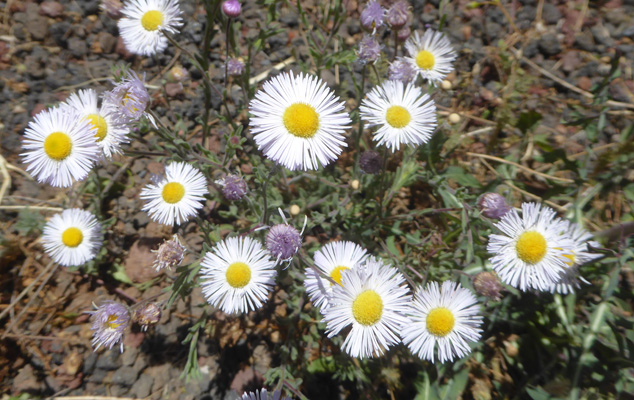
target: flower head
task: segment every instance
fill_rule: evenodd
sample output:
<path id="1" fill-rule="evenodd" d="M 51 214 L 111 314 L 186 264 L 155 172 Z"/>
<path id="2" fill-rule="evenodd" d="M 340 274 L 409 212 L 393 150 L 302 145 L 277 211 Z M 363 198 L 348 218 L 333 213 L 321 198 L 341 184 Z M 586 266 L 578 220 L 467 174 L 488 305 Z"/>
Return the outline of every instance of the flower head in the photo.
<path id="1" fill-rule="evenodd" d="M 398 0 L 389 8 L 386 14 L 386 18 L 387 22 L 394 30 L 398 30 L 402 28 L 407 24 L 409 17 L 409 3 L 405 0 Z"/>
<path id="2" fill-rule="evenodd" d="M 477 294 L 487 297 L 494 300 L 500 300 L 500 294 L 503 289 L 499 279 L 495 273 L 487 271 L 484 271 L 479 273 L 474 277 L 473 281 L 473 285 L 475 290 Z"/>
<path id="3" fill-rule="evenodd" d="M 272 256 L 282 261 L 291 259 L 297 252 L 301 246 L 302 242 L 302 237 L 300 232 L 294 227 L 285 223 L 272 226 L 266 236 L 266 247 Z"/>
<path id="4" fill-rule="evenodd" d="M 75 110 L 65 107 L 57 107 L 38 113 L 28 125 L 25 131 L 25 138 L 22 145 L 24 150 L 20 155 L 27 164 L 26 170 L 30 173 L 41 183 L 47 183 L 56 187 L 69 187 L 76 181 L 85 179 L 94 164 L 99 158 L 101 151 L 92 130 L 92 125 Z"/>
<path id="5" fill-rule="evenodd" d="M 374 0 L 370 0 L 367 4 L 360 16 L 360 21 L 362 26 L 369 31 L 376 32 L 376 30 L 382 26 L 385 13 L 385 10 L 381 6 L 379 2 Z"/>
<path id="6" fill-rule="evenodd" d="M 98 102 L 99 98 L 97 92 L 92 89 L 87 89 L 71 94 L 66 104 L 78 112 L 84 120 L 88 121 L 98 144 L 106 158 L 111 158 L 113 154 L 121 154 L 121 144 L 129 141 L 127 137 L 129 130 L 128 126 L 120 121 L 115 114 L 115 110 L 111 107 L 105 106 L 98 107 Z"/>
<path id="7" fill-rule="evenodd" d="M 230 18 L 236 18 L 240 15 L 241 11 L 241 5 L 238 0 L 227 0 L 223 2 L 222 6 L 222 10 L 225 15 Z"/>
<path id="8" fill-rule="evenodd" d="M 154 124 L 153 118 L 145 112 L 150 102 L 150 97 L 145 87 L 143 79 L 140 79 L 134 71 L 129 71 L 127 77 L 115 85 L 113 89 L 103 94 L 104 107 L 108 107 L 113 109 L 115 113 L 123 123 L 130 123 L 138 121 L 141 117 L 146 116 Z"/>
<path id="9" fill-rule="evenodd" d="M 228 75 L 233 76 L 241 76 L 244 72 L 245 67 L 244 63 L 241 59 L 232 57 L 227 60 L 227 71 Z"/>
<path id="10" fill-rule="evenodd" d="M 245 181 L 240 176 L 234 175 L 228 175 L 224 178 L 220 179 L 215 182 L 222 186 L 222 192 L 225 198 L 231 201 L 237 201 L 241 199 L 246 195 L 247 191 L 247 186 Z"/>
<path id="11" fill-rule="evenodd" d="M 416 76 L 417 72 L 415 67 L 410 61 L 403 58 L 399 57 L 388 67 L 388 79 L 393 80 L 400 81 L 404 83 L 408 83 L 413 80 Z"/>
<path id="12" fill-rule="evenodd" d="M 121 11 L 123 17 L 118 22 L 119 31 L 122 39 L 127 49 L 132 53 L 144 56 L 150 56 L 154 54 L 163 52 L 167 46 L 168 41 L 164 34 L 164 31 L 174 35 L 182 25 L 181 12 L 179 8 L 178 0 L 129 0 Z"/>
<path id="13" fill-rule="evenodd" d="M 456 357 L 465 357 L 471 350 L 467 342 L 474 342 L 479 339 L 481 330 L 482 317 L 478 315 L 480 310 L 475 297 L 470 291 L 453 282 L 445 281 L 440 288 L 437 282 L 428 283 L 424 288 L 419 287 L 414 296 L 414 300 L 408 313 L 409 322 L 403 328 L 402 335 L 403 343 L 407 345 L 411 352 L 421 358 L 433 362 L 435 358 L 435 348 L 437 348 L 439 362 L 451 361 Z"/>
<path id="14" fill-rule="evenodd" d="M 368 122 L 370 126 L 379 126 L 373 138 L 380 145 L 384 145 L 393 150 L 399 150 L 401 145 L 418 145 L 428 142 L 436 125 L 436 107 L 434 101 L 430 99 L 429 95 L 422 93 L 421 89 L 412 84 L 404 85 L 401 81 L 387 80 L 380 86 L 376 86 L 361 103 L 360 110 L 362 119 Z"/>
<path id="15" fill-rule="evenodd" d="M 184 258 L 186 247 L 181 244 L 177 235 L 173 235 L 172 239 L 168 241 L 165 241 L 160 245 L 158 250 L 152 252 L 156 253 L 156 259 L 153 264 L 154 268 L 158 271 L 162 269 L 170 269 L 180 265 Z"/>
<path id="16" fill-rule="evenodd" d="M 488 218 L 495 219 L 499 219 L 505 214 L 510 211 L 512 207 L 508 205 L 505 198 L 501 195 L 497 193 L 489 192 L 480 196 L 477 201 L 477 206 L 481 213 L 483 215 Z"/>
<path id="17" fill-rule="evenodd" d="M 121 352 L 123 352 L 123 345 L 122 341 L 125 329 L 130 325 L 130 313 L 127 307 L 119 303 L 110 301 L 106 301 L 94 311 L 87 312 L 92 315 L 93 323 L 91 327 L 93 334 L 92 344 L 96 352 L 103 345 L 106 349 L 110 349 L 116 344 L 121 342 Z"/>
<path id="18" fill-rule="evenodd" d="M 427 29 L 421 37 L 417 31 L 413 37 L 406 42 L 405 47 L 409 54 L 408 60 L 414 65 L 418 74 L 429 81 L 434 86 L 445 78 L 453 69 L 452 63 L 456 58 L 456 53 L 451 46 L 450 42 L 442 33 Z"/>
<path id="19" fill-rule="evenodd" d="M 203 207 L 204 196 L 208 193 L 206 180 L 200 171 L 189 164 L 181 162 L 169 164 L 165 169 L 165 177 L 147 185 L 141 192 L 140 198 L 147 201 L 143 208 L 149 215 L 151 219 L 165 225 L 179 225 Z"/>
<path id="20" fill-rule="evenodd" d="M 380 56 L 381 50 L 380 46 L 374 37 L 369 36 L 365 36 L 359 43 L 359 49 L 357 53 L 358 58 L 361 63 L 365 64 L 369 62 L 376 62 Z"/>
<path id="21" fill-rule="evenodd" d="M 142 330 L 146 331 L 149 326 L 156 325 L 160 321 L 162 312 L 161 311 L 161 307 L 156 303 L 152 302 L 146 304 L 139 309 L 135 310 L 133 320 L 140 325 Z"/>
<path id="22" fill-rule="evenodd" d="M 358 267 L 364 262 L 367 257 L 367 250 L 352 242 L 344 241 L 339 241 L 326 244 L 320 250 L 315 253 L 314 260 L 316 269 L 333 280 L 339 285 L 342 281 L 342 276 L 345 272 Z M 315 306 L 323 309 L 329 306 L 329 298 L 332 294 L 333 288 L 333 284 L 320 276 L 313 268 L 306 268 L 306 278 L 304 282 L 308 295 Z"/>
<path id="23" fill-rule="evenodd" d="M 362 358 L 378 356 L 384 353 L 387 348 L 399 342 L 398 333 L 407 321 L 405 313 L 411 300 L 405 282 L 405 278 L 394 268 L 374 259 L 370 259 L 362 266 L 346 271 L 342 274 L 341 285 L 333 286 L 332 294 L 329 299 L 330 307 L 322 309 L 327 327 L 327 337 L 333 337 L 349 326 L 352 326 L 343 344 L 342 349 L 351 356 Z"/>
<path id="24" fill-rule="evenodd" d="M 267 299 L 268 294 L 275 284 L 274 279 L 276 275 L 275 264 L 270 258 L 259 242 L 248 237 L 233 237 L 218 243 L 211 251 L 206 253 L 201 264 L 202 290 L 209 304 L 219 308 L 228 314 L 245 313 L 260 308 Z"/>
<path id="25" fill-rule="evenodd" d="M 291 400 L 291 398 L 283 396 L 282 398 L 280 389 L 274 392 L 269 392 L 268 393 L 266 389 L 262 389 L 255 392 L 251 392 L 245 393 L 240 397 L 240 400 Z"/>
<path id="26" fill-rule="evenodd" d="M 103 236 L 101 230 L 101 226 L 94 215 L 87 211 L 79 209 L 68 209 L 60 213 L 53 216 L 46 224 L 43 229 L 42 242 L 46 253 L 56 262 L 65 266 L 80 266 L 93 259 L 96 255 L 102 246 Z"/>
<path id="27" fill-rule="evenodd" d="M 263 88 L 256 93 L 254 98 L 250 103 L 250 112 L 254 115 L 250 120 L 250 126 L 255 142 L 267 157 L 291 170 L 316 170 L 320 164 L 325 166 L 336 159 L 346 145 L 343 134 L 352 121 L 344 110 L 344 103 L 328 89 L 323 81 L 317 77 L 300 74 L 282 73 L 265 82 Z"/>
<path id="28" fill-rule="evenodd" d="M 560 280 L 560 274 L 566 270 L 569 259 L 565 256 L 572 253 L 573 245 L 572 241 L 563 235 L 562 221 L 556 217 L 553 210 L 535 203 L 522 203 L 522 217 L 513 209 L 503 215 L 499 222 L 494 224 L 503 234 L 490 234 L 487 251 L 494 255 L 490 258 L 493 268 L 503 282 L 524 291 L 531 289 L 545 291 Z"/>

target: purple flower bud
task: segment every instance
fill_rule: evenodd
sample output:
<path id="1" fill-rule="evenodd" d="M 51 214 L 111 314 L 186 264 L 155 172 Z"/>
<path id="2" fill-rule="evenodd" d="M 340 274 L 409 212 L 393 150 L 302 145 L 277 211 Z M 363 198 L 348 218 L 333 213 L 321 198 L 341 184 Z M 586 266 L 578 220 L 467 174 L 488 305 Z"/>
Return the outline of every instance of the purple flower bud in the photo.
<path id="1" fill-rule="evenodd" d="M 87 312 L 93 316 L 93 323 L 91 327 L 93 334 L 92 344 L 96 352 L 102 345 L 109 350 L 116 344 L 122 341 L 123 336 L 125 329 L 130 325 L 130 314 L 127 307 L 121 304 L 111 301 L 107 301 L 96 309 L 98 310 Z M 121 343 L 121 352 L 123 352 L 123 343 Z"/>
<path id="2" fill-rule="evenodd" d="M 388 78 L 391 80 L 398 80 L 404 83 L 408 83 L 416 77 L 416 70 L 408 60 L 402 58 L 398 58 L 392 63 L 391 63 L 388 69 Z"/>
<path id="3" fill-rule="evenodd" d="M 235 18 L 239 16 L 241 12 L 241 7 L 240 3 L 236 0 L 225 0 L 222 5 L 222 9 L 225 15 L 230 18 Z"/>
<path id="4" fill-rule="evenodd" d="M 409 25 L 407 25 L 399 30 L 398 29 L 397 36 L 397 40 L 401 42 L 403 42 L 407 40 L 410 36 L 411 34 L 411 30 Z"/>
<path id="5" fill-rule="evenodd" d="M 241 199 L 246 194 L 247 190 L 247 186 L 242 177 L 235 175 L 228 175 L 224 178 L 216 181 L 216 183 L 222 186 L 222 192 L 225 198 L 231 201 L 236 201 Z"/>
<path id="6" fill-rule="evenodd" d="M 158 250 L 153 252 L 157 253 L 156 259 L 153 265 L 157 271 L 165 268 L 170 269 L 181 264 L 184 258 L 186 248 L 180 242 L 177 235 L 173 235 L 172 239 L 161 244 Z"/>
<path id="7" fill-rule="evenodd" d="M 473 281 L 474 289 L 479 295 L 487 297 L 496 300 L 500 300 L 500 294 L 503 288 L 496 274 L 488 271 L 484 271 L 477 274 Z"/>
<path id="8" fill-rule="evenodd" d="M 365 9 L 361 12 L 360 20 L 361 24 L 366 30 L 374 32 L 383 24 L 383 20 L 385 11 L 381 6 L 378 1 L 372 0 L 367 4 Z"/>
<path id="9" fill-rule="evenodd" d="M 390 7 L 386 14 L 386 19 L 388 24 L 395 30 L 399 30 L 407 24 L 409 18 L 409 14 L 408 10 L 409 6 L 408 2 L 404 0 L 399 0 Z"/>
<path id="10" fill-rule="evenodd" d="M 380 46 L 374 38 L 370 36 L 366 36 L 359 42 L 358 59 L 364 64 L 371 62 L 375 62 L 379 58 L 381 50 Z"/>
<path id="11" fill-rule="evenodd" d="M 365 151 L 360 155 L 359 164 L 362 171 L 367 174 L 378 174 L 382 169 L 382 160 L 380 155 L 375 151 Z"/>
<path id="12" fill-rule="evenodd" d="M 477 203 L 478 208 L 485 217 L 493 219 L 499 219 L 512 209 L 507 203 L 505 198 L 499 194 L 490 192 L 482 195 L 478 198 Z"/>
<path id="13" fill-rule="evenodd" d="M 146 331 L 149 326 L 156 325 L 160 321 L 161 315 L 161 310 L 160 306 L 156 303 L 148 303 L 141 308 L 136 311 L 134 315 L 134 322 L 138 323 L 143 331 Z"/>
<path id="14" fill-rule="evenodd" d="M 243 74 L 245 65 L 244 64 L 240 59 L 236 58 L 229 58 L 227 61 L 227 73 L 231 76 L 239 76 Z"/>
<path id="15" fill-rule="evenodd" d="M 298 230 L 290 225 L 284 224 L 279 224 L 271 227 L 266 237 L 266 246 L 271 255 L 279 260 L 287 260 L 293 257 L 301 246 L 302 239 Z"/>

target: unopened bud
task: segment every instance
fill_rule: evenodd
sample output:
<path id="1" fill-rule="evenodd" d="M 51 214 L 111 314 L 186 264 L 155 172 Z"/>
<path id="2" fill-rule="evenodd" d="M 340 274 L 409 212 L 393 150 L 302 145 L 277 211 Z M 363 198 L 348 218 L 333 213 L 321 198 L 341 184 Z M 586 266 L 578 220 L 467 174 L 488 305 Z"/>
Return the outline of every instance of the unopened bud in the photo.
<path id="1" fill-rule="evenodd" d="M 461 120 L 461 118 L 459 114 L 455 113 L 451 113 L 448 117 L 448 121 L 452 124 L 456 124 L 460 122 Z"/>
<path id="2" fill-rule="evenodd" d="M 156 303 L 148 303 L 141 308 L 136 311 L 134 315 L 134 322 L 138 323 L 143 331 L 147 330 L 148 326 L 156 325 L 160 321 L 161 317 L 161 310 L 160 306 Z"/>
<path id="3" fill-rule="evenodd" d="M 273 257 L 279 260 L 287 260 L 294 256 L 301 246 L 302 240 L 300 232 L 295 228 L 286 224 L 279 224 L 270 228 L 266 238 L 265 244 L 267 249 Z"/>
<path id="4" fill-rule="evenodd" d="M 484 271 L 477 274 L 474 279 L 473 284 L 475 290 L 479 295 L 487 297 L 494 300 L 500 300 L 500 294 L 503 288 L 496 274 L 488 271 Z"/>
<path id="5" fill-rule="evenodd" d="M 290 207 L 289 211 L 292 216 L 295 216 L 299 214 L 301 210 L 299 206 L 295 204 L 294 204 Z"/>
<path id="6" fill-rule="evenodd" d="M 407 24 L 409 17 L 408 9 L 409 5 L 407 1 L 403 0 L 399 0 L 390 7 L 386 14 L 386 18 L 387 22 L 394 30 L 398 30 L 402 28 Z"/>
<path id="7" fill-rule="evenodd" d="M 222 9 L 225 15 L 230 18 L 235 18 L 239 16 L 241 12 L 241 7 L 240 3 L 236 0 L 225 0 L 222 5 Z"/>
<path id="8" fill-rule="evenodd" d="M 443 90 L 448 90 L 452 89 L 452 83 L 448 80 L 443 80 L 440 85 Z"/>
<path id="9" fill-rule="evenodd" d="M 481 213 L 483 215 L 488 218 L 495 219 L 499 219 L 512 209 L 508 204 L 503 196 L 497 193 L 489 192 L 480 196 L 477 201 L 477 206 Z"/>
<path id="10" fill-rule="evenodd" d="M 216 181 L 216 183 L 222 186 L 222 192 L 225 198 L 232 201 L 236 201 L 241 199 L 247 192 L 247 186 L 245 181 L 240 176 L 234 175 L 228 175 L 224 178 Z"/>
<path id="11" fill-rule="evenodd" d="M 359 180 L 355 179 L 350 182 L 351 189 L 352 188 L 354 190 L 358 190 L 360 186 L 360 184 Z"/>
<path id="12" fill-rule="evenodd" d="M 228 75 L 233 76 L 240 76 L 243 74 L 245 66 L 243 61 L 239 58 L 229 58 L 227 61 L 227 71 Z"/>

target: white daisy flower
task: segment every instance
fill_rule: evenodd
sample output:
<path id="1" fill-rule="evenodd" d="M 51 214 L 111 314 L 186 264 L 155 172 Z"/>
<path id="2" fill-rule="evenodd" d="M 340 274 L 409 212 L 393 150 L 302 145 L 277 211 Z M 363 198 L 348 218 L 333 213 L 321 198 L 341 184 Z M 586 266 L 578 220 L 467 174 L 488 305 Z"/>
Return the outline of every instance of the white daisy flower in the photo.
<path id="1" fill-rule="evenodd" d="M 274 279 L 276 275 L 275 262 L 270 259 L 268 254 L 259 242 L 248 237 L 235 237 L 226 239 L 215 246 L 212 251 L 206 253 L 201 264 L 201 270 L 202 280 L 201 285 L 203 293 L 209 304 L 220 309 L 228 314 L 245 313 L 260 308 L 267 299 L 269 293 L 275 285 Z"/>
<path id="2" fill-rule="evenodd" d="M 580 266 L 601 257 L 601 254 L 591 253 L 588 246 L 597 247 L 601 247 L 598 242 L 591 240 L 594 236 L 579 225 L 565 220 L 561 225 L 562 233 L 572 241 L 572 247 L 569 253 L 564 254 L 566 267 L 565 271 L 561 275 L 559 281 L 552 285 L 548 290 L 552 293 L 558 293 L 563 294 L 574 293 L 576 289 L 580 288 L 580 283 L 589 284 L 589 282 L 580 275 L 579 270 Z"/>
<path id="3" fill-rule="evenodd" d="M 71 94 L 66 104 L 79 112 L 84 119 L 90 122 L 94 135 L 105 157 L 109 159 L 115 154 L 121 154 L 121 143 L 128 142 L 127 137 L 129 129 L 126 125 L 116 121 L 113 108 L 104 106 L 98 108 L 98 95 L 96 91 L 92 89 L 81 90 L 77 93 Z"/>
<path id="4" fill-rule="evenodd" d="M 437 83 L 442 81 L 453 69 L 452 63 L 456 59 L 457 55 L 453 49 L 450 42 L 442 33 L 428 29 L 421 37 L 418 32 L 414 32 L 414 36 L 407 40 L 405 47 L 409 54 L 407 58 L 417 70 L 418 74 L 435 86 Z"/>
<path id="5" fill-rule="evenodd" d="M 574 245 L 571 240 L 562 235 L 562 221 L 556 217 L 553 210 L 535 203 L 522 203 L 522 217 L 520 218 L 516 210 L 512 209 L 503 216 L 495 225 L 504 235 L 490 234 L 487 251 L 494 254 L 490 260 L 493 268 L 503 282 L 524 291 L 532 288 L 542 291 L 546 291 L 560 279 L 560 275 L 567 267 L 566 262 L 570 260 L 564 255 L 569 254 Z"/>
<path id="6" fill-rule="evenodd" d="M 57 107 L 38 113 L 28 125 L 25 131 L 25 139 L 23 143 L 24 152 L 20 154 L 23 158 L 23 162 L 29 164 L 26 168 L 40 183 L 47 183 L 56 187 L 69 187 L 76 181 L 85 180 L 93 165 L 98 159 L 101 151 L 88 121 L 83 119 L 76 111 L 63 107 Z"/>
<path id="7" fill-rule="evenodd" d="M 356 267 L 365 261 L 367 250 L 352 242 L 344 241 L 336 241 L 324 245 L 314 256 L 315 267 L 339 284 L 341 284 L 342 276 L 342 272 Z M 322 309 L 328 307 L 329 303 L 328 299 L 331 295 L 333 290 L 333 284 L 327 280 L 322 278 L 313 268 L 307 268 L 304 284 L 308 294 L 315 307 Z"/>
<path id="8" fill-rule="evenodd" d="M 419 287 L 414 296 L 414 300 L 408 314 L 410 321 L 404 327 L 402 333 L 403 343 L 407 345 L 412 353 L 423 359 L 434 362 L 436 343 L 438 348 L 438 358 L 441 363 L 466 356 L 471 351 L 468 342 L 475 342 L 480 338 L 482 317 L 478 315 L 480 310 L 475 296 L 468 290 L 453 282 L 445 281 L 440 288 L 437 282 L 428 283 L 424 288 Z"/>
<path id="9" fill-rule="evenodd" d="M 380 145 L 384 145 L 393 150 L 399 150 L 401 145 L 410 145 L 415 146 L 428 142 L 437 124 L 435 102 L 412 83 L 405 85 L 402 81 L 388 80 L 381 85 L 374 88 L 362 102 L 360 106 L 361 118 L 369 123 L 369 126 L 379 126 L 373 138 Z"/>
<path id="10" fill-rule="evenodd" d="M 350 325 L 351 329 L 344 342 L 342 348 L 350 356 L 362 358 L 382 355 L 391 346 L 399 342 L 398 332 L 407 320 L 405 313 L 411 300 L 405 282 L 405 278 L 394 268 L 374 259 L 369 259 L 364 265 L 345 272 L 342 276 L 342 284 L 334 287 L 329 301 L 331 306 L 322 310 L 327 327 L 327 335 L 331 338 Z"/>
<path id="11" fill-rule="evenodd" d="M 182 26 L 181 12 L 179 8 L 178 0 L 130 0 L 121 11 L 123 17 L 118 22 L 119 31 L 126 48 L 132 53 L 144 56 L 150 56 L 154 54 L 163 52 L 168 45 L 168 41 L 163 32 L 168 32 L 172 34 L 178 33 L 177 29 Z"/>
<path id="12" fill-rule="evenodd" d="M 266 389 L 262 389 L 254 392 L 245 392 L 240 398 L 240 400 L 293 400 L 287 396 L 282 397 L 282 392 L 279 390 L 273 392 L 269 392 L 268 393 Z"/>
<path id="13" fill-rule="evenodd" d="M 175 224 L 179 225 L 203 207 L 204 197 L 208 192 L 206 179 L 199 170 L 184 162 L 169 164 L 165 169 L 165 177 L 147 185 L 141 192 L 140 198 L 148 201 L 143 208 L 149 215 L 151 219 L 162 224 L 171 226 Z"/>
<path id="14" fill-rule="evenodd" d="M 320 164 L 324 166 L 335 160 L 346 146 L 343 134 L 352 121 L 344 110 L 344 102 L 339 102 L 340 98 L 327 88 L 325 83 L 317 77 L 300 74 L 282 73 L 264 83 L 263 88 L 257 92 L 250 104 L 250 113 L 254 114 L 250 121 L 250 127 L 259 149 L 269 158 L 291 170 L 316 170 Z"/>
<path id="15" fill-rule="evenodd" d="M 94 258 L 98 252 L 102 245 L 103 237 L 101 230 L 101 226 L 94 215 L 90 212 L 79 209 L 68 209 L 54 216 L 47 222 L 43 229 L 42 242 L 46 253 L 56 262 L 64 266 L 80 266 Z"/>

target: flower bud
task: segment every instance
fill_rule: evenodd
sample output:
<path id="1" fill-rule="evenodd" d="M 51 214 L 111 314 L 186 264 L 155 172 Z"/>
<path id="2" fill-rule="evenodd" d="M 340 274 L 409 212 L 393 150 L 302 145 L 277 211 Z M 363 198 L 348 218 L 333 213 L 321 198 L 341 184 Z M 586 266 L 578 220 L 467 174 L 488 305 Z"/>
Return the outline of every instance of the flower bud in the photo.
<path id="1" fill-rule="evenodd" d="M 367 174 L 377 174 L 381 172 L 382 166 L 382 160 L 380 155 L 375 151 L 368 150 L 364 152 L 360 155 L 359 164 L 361 171 Z"/>
<path id="2" fill-rule="evenodd" d="M 224 196 L 227 200 L 234 201 L 240 200 L 247 192 L 247 186 L 245 181 L 240 176 L 234 175 L 228 175 L 224 178 L 216 181 L 216 183 L 222 186 L 222 192 Z"/>
<path id="3" fill-rule="evenodd" d="M 390 7 L 386 14 L 386 18 L 387 22 L 394 30 L 398 30 L 402 28 L 407 24 L 409 17 L 408 9 L 409 5 L 407 1 L 403 0 L 399 0 Z"/>
<path id="4" fill-rule="evenodd" d="M 158 250 L 153 252 L 158 254 L 153 265 L 157 271 L 165 268 L 170 269 L 173 267 L 179 266 L 183 261 L 186 248 L 180 242 L 177 235 L 173 235 L 172 239 L 161 244 Z"/>
<path id="5" fill-rule="evenodd" d="M 242 60 L 238 58 L 229 58 L 227 61 L 227 71 L 228 75 L 233 76 L 240 76 L 243 74 L 245 66 Z"/>
<path id="6" fill-rule="evenodd" d="M 156 303 L 148 303 L 141 308 L 136 311 L 134 315 L 134 322 L 138 323 L 143 331 L 146 331 L 149 326 L 156 325 L 160 321 L 161 317 L 161 310 L 160 306 Z"/>
<path id="7" fill-rule="evenodd" d="M 412 63 L 405 59 L 401 58 L 397 58 L 393 63 L 391 63 L 388 69 L 388 79 L 393 80 L 397 80 L 402 82 L 406 84 L 411 81 L 416 77 L 417 72 Z"/>
<path id="8" fill-rule="evenodd" d="M 482 195 L 478 198 L 477 202 L 477 206 L 481 213 L 483 215 L 488 218 L 495 219 L 499 219 L 512 209 L 511 208 L 506 201 L 506 199 L 499 194 L 490 192 Z"/>
<path id="9" fill-rule="evenodd" d="M 409 25 L 408 25 L 404 27 L 397 32 L 397 40 L 400 42 L 404 42 L 409 38 L 411 34 L 411 30 Z"/>
<path id="10" fill-rule="evenodd" d="M 473 281 L 474 289 L 479 295 L 487 297 L 494 300 L 500 300 L 500 294 L 503 288 L 496 274 L 488 271 L 483 271 L 476 275 Z"/>
<path id="11" fill-rule="evenodd" d="M 359 61 L 364 64 L 371 62 L 375 62 L 379 58 L 381 50 L 380 46 L 374 38 L 370 36 L 366 36 L 360 41 L 359 45 L 359 49 L 357 53 Z"/>
<path id="12" fill-rule="evenodd" d="M 239 16 L 241 12 L 241 7 L 240 3 L 236 0 L 225 0 L 222 5 L 222 9 L 225 15 L 230 18 L 235 18 Z"/>
<path id="13" fill-rule="evenodd" d="M 291 206 L 289 211 L 292 216 L 295 216 L 299 214 L 301 210 L 299 206 L 295 204 L 291 205 Z"/>
<path id="14" fill-rule="evenodd" d="M 188 79 L 189 77 L 189 72 L 184 68 L 180 65 L 175 65 L 169 72 L 167 77 L 170 82 L 182 82 Z"/>
<path id="15" fill-rule="evenodd" d="M 301 235 L 297 229 L 287 224 L 279 224 L 271 227 L 266 237 L 266 246 L 271 255 L 279 260 L 286 260 L 294 256 L 301 246 Z"/>
<path id="16" fill-rule="evenodd" d="M 360 18 L 361 25 L 367 30 L 374 33 L 383 24 L 383 20 L 385 11 L 380 5 L 378 1 L 373 0 L 367 3 L 365 8 L 362 12 Z"/>

